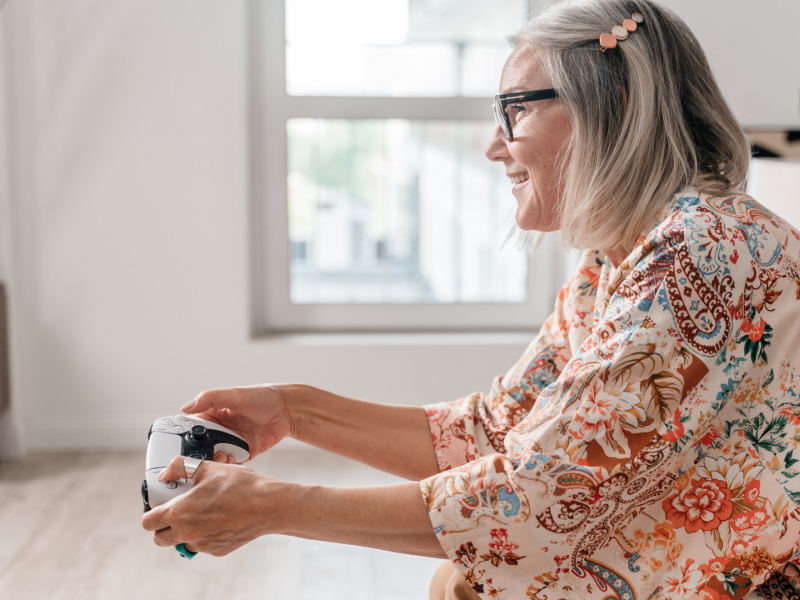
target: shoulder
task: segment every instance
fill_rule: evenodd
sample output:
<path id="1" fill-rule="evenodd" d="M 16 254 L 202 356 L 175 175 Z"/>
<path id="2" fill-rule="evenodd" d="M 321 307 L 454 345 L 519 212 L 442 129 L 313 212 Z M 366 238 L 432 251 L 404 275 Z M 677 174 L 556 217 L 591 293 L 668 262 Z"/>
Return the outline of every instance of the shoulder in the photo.
<path id="1" fill-rule="evenodd" d="M 755 268 L 767 269 L 778 266 L 782 261 L 800 254 L 800 235 L 792 226 L 747 194 L 740 192 L 714 196 L 687 191 L 673 197 L 655 227 L 640 239 L 632 256 L 638 269 L 661 268 L 665 259 L 676 259 L 691 271 L 696 271 L 717 288 L 725 276 L 748 272 Z"/>
<path id="2" fill-rule="evenodd" d="M 747 194 L 735 193 L 713 196 L 690 189 L 674 197 L 656 226 L 637 244 L 639 259 L 630 274 L 631 282 L 640 287 L 649 284 L 653 298 L 662 310 L 671 313 L 681 337 L 699 355 L 712 356 L 721 351 L 732 333 L 750 313 L 762 310 L 765 303 L 774 303 L 788 285 L 800 289 L 797 266 L 800 261 L 800 235 L 790 225 Z M 789 308 L 789 294 L 784 294 L 783 302 Z M 794 312 L 800 305 L 795 300 L 790 307 Z"/>
<path id="3" fill-rule="evenodd" d="M 659 237 L 666 240 L 671 237 L 676 253 L 676 260 L 687 276 L 696 274 L 721 294 L 726 295 L 741 287 L 755 276 L 776 278 L 788 262 L 796 263 L 800 253 L 800 234 L 790 225 L 752 197 L 744 193 L 738 192 L 715 196 L 695 193 L 677 195 L 670 206 L 672 212 Z"/>

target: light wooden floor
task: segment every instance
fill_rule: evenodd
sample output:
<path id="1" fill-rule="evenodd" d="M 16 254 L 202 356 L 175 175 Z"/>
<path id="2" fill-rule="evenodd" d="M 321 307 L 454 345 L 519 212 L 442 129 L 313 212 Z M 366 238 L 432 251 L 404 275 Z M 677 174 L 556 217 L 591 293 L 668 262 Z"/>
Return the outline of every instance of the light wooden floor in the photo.
<path id="1" fill-rule="evenodd" d="M 174 550 L 156 547 L 140 525 L 142 510 L 140 488 L 144 467 L 144 453 L 127 454 L 36 454 L 19 463 L 0 463 L 0 600 L 149 600 L 165 598 L 190 598 L 194 600 L 316 599 L 335 600 L 426 600 L 429 580 L 441 561 L 361 548 L 276 536 L 261 538 L 221 559 L 200 554 L 191 561 L 181 558 Z M 394 483 L 401 480 L 338 457 L 316 451 L 266 453 L 250 464 L 257 471 L 283 480 L 339 486 L 362 486 Z"/>

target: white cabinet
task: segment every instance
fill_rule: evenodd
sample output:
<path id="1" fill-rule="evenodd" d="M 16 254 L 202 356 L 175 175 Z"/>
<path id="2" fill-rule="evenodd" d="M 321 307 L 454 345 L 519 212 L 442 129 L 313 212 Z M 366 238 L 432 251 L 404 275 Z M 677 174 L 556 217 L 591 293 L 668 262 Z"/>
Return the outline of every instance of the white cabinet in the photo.
<path id="1" fill-rule="evenodd" d="M 746 127 L 777 127 L 800 128 L 800 36 L 797 29 L 800 24 L 800 2 L 794 0 L 661 0 L 663 4 L 671 8 L 683 18 L 696 35 L 705 50 L 714 73 L 737 118 Z"/>

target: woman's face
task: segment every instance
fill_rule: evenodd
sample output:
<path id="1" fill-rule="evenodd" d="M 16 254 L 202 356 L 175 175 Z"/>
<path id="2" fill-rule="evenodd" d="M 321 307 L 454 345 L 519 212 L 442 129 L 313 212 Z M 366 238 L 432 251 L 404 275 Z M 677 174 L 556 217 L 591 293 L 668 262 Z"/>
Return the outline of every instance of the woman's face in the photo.
<path id="1" fill-rule="evenodd" d="M 507 175 L 513 185 L 512 192 L 517 201 L 516 222 L 522 230 L 553 231 L 559 228 L 557 209 L 562 190 L 556 179 L 556 160 L 559 150 L 569 137 L 570 129 L 559 98 L 508 105 L 509 113 L 516 112 L 516 124 L 512 118 L 514 140 L 509 143 L 498 125 L 486 150 L 487 159 L 504 163 Z M 538 56 L 529 47 L 521 45 L 514 50 L 506 63 L 501 75 L 500 94 L 551 88 L 541 71 Z"/>

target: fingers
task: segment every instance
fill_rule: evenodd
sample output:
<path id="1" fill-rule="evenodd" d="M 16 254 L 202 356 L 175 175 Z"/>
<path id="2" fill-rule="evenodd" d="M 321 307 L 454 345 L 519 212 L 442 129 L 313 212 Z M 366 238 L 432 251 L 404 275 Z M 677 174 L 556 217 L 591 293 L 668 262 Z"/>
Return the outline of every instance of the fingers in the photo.
<path id="1" fill-rule="evenodd" d="M 235 464 L 235 458 L 231 456 L 225 454 L 221 452 L 219 452 L 214 455 L 214 462 L 225 464 Z"/>
<path id="2" fill-rule="evenodd" d="M 155 532 L 153 536 L 153 540 L 155 544 L 161 547 L 170 547 L 183 543 L 186 550 L 193 553 L 200 552 L 198 544 L 186 542 L 181 540 L 179 535 L 171 528 L 167 528 Z"/>
<path id="3" fill-rule="evenodd" d="M 180 455 L 174 457 L 164 471 L 162 471 L 158 478 L 161 481 L 174 481 L 187 478 L 187 475 L 184 464 L 184 457 Z"/>
<path id="4" fill-rule="evenodd" d="M 175 481 L 179 479 L 186 479 L 188 476 L 185 469 L 184 460 L 185 456 L 178 456 L 174 457 L 165 470 L 161 472 L 158 479 L 161 481 Z M 205 469 L 205 464 L 204 462 L 200 464 L 192 477 L 192 478 L 196 484 L 202 479 L 202 474 Z M 222 461 L 216 461 L 216 455 L 214 460 L 217 462 L 224 462 Z"/>
<path id="5" fill-rule="evenodd" d="M 173 458 L 169 464 L 159 475 L 159 481 L 175 481 L 188 478 L 184 462 L 184 456 L 178 455 Z M 214 455 L 213 462 L 224 464 L 235 464 L 235 459 L 231 456 L 219 452 Z M 202 473 L 206 470 L 202 462 L 196 470 L 192 478 L 196 484 L 202 479 Z"/>
<path id="6" fill-rule="evenodd" d="M 153 540 L 155 544 L 162 547 L 171 546 L 181 543 L 177 538 L 173 529 L 169 527 L 156 531 L 153 535 Z"/>
<path id="7" fill-rule="evenodd" d="M 145 513 L 142 518 L 142 525 L 145 530 L 150 531 L 156 531 L 163 530 L 169 527 L 167 516 L 167 509 L 163 506 L 159 506 Z"/>
<path id="8" fill-rule="evenodd" d="M 170 517 L 169 511 L 172 509 L 173 500 L 163 505 L 154 508 L 143 515 L 142 521 L 142 525 L 145 530 L 152 531 L 156 531 L 169 529 L 174 516 Z M 179 455 L 173 458 L 167 467 L 159 476 L 159 481 L 175 481 L 179 479 L 186 479 L 187 475 L 183 461 L 184 457 Z M 199 465 L 192 478 L 196 484 L 201 480 L 207 468 L 207 460 Z M 227 456 L 222 453 L 218 453 L 224 460 L 219 461 L 227 463 Z"/>
<path id="9" fill-rule="evenodd" d="M 192 543 L 185 541 L 173 528 L 167 528 L 157 531 L 153 535 L 153 540 L 155 544 L 161 547 L 167 547 L 176 546 L 177 544 L 184 543 L 184 547 L 191 552 L 198 552 L 196 541 Z"/>
<path id="10" fill-rule="evenodd" d="M 242 392 L 236 388 L 226 388 L 228 389 L 209 390 L 202 392 L 193 400 L 182 406 L 180 410 L 187 414 L 196 414 L 216 409 L 236 408 L 241 402 L 241 398 Z"/>
<path id="11" fill-rule="evenodd" d="M 157 532 L 171 532 L 171 525 L 174 520 L 175 514 L 171 513 L 173 500 L 163 505 L 156 507 L 145 513 L 142 518 L 142 525 L 145 530 Z M 160 473 L 158 479 L 165 482 L 188 478 L 183 461 L 184 457 L 179 455 L 173 458 L 165 470 Z M 198 476 L 205 466 L 205 462 L 201 463 L 192 478 L 197 482 Z M 164 533 L 160 538 L 154 534 L 154 539 L 158 544 L 160 539 L 166 539 L 164 536 L 172 534 L 168 533 Z M 170 545 L 166 543 L 158 545 Z"/>

